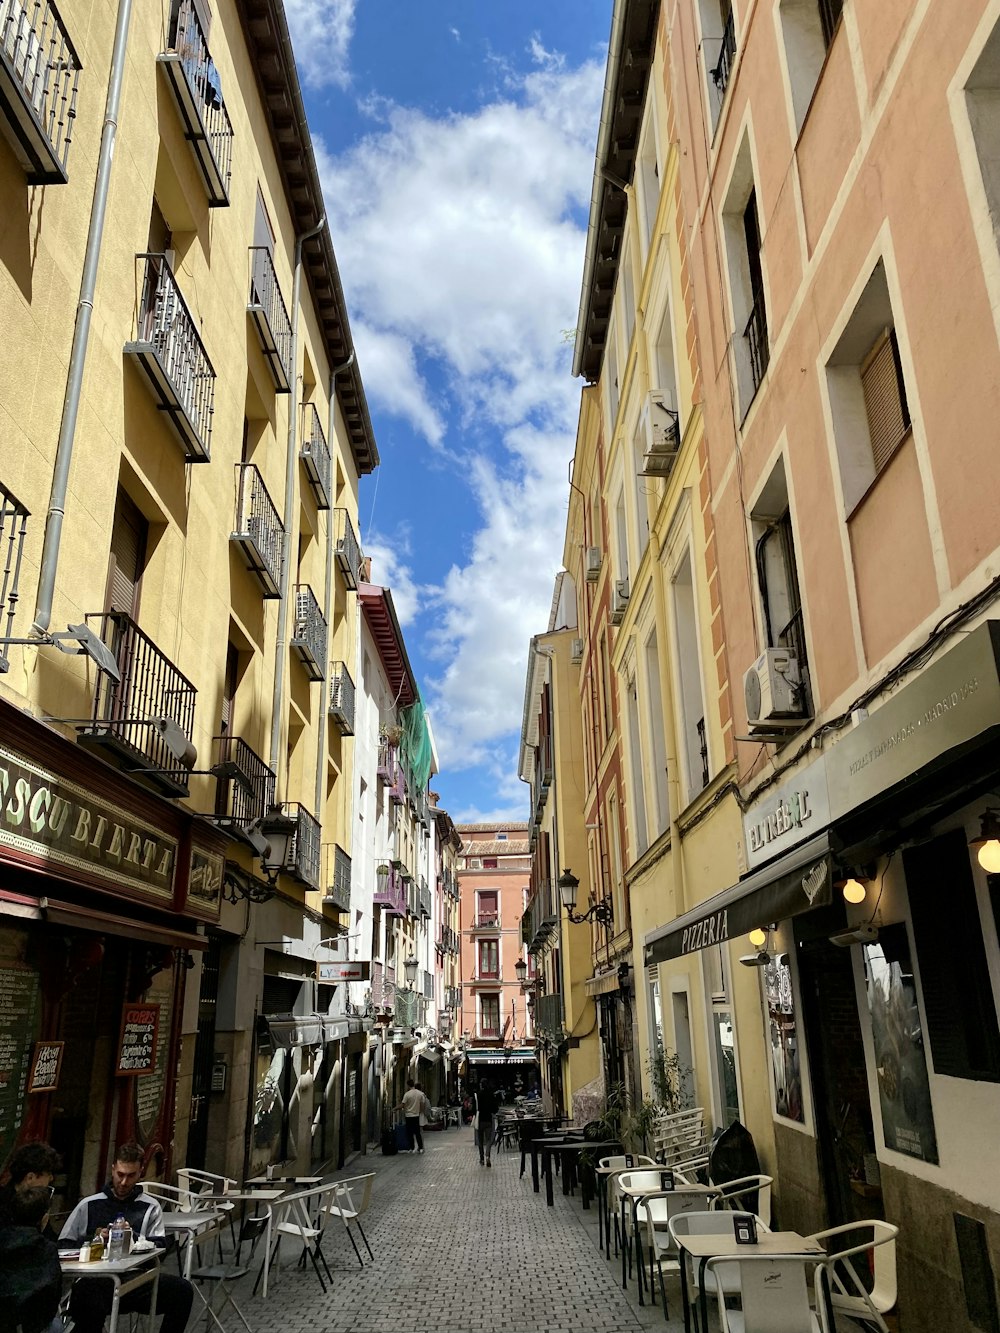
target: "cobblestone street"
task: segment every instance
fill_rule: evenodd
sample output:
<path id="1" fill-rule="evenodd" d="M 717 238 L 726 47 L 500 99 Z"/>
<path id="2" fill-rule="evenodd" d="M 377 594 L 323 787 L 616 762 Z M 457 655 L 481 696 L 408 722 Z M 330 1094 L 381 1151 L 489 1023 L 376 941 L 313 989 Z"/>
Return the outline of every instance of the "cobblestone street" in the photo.
<path id="1" fill-rule="evenodd" d="M 530 1171 L 519 1180 L 520 1153 L 498 1153 L 490 1170 L 478 1166 L 471 1128 L 425 1134 L 426 1154 L 383 1157 L 380 1152 L 357 1158 L 340 1176 L 376 1171 L 372 1210 L 364 1222 L 376 1261 L 360 1271 L 346 1236 L 331 1226 L 324 1246 L 335 1280 L 334 1290 L 322 1295 L 314 1272 L 295 1269 L 293 1243 L 286 1242 L 287 1262 L 265 1301 L 249 1298 L 248 1288 L 237 1296 L 255 1333 L 473 1333 L 505 1330 L 511 1333 L 584 1333 L 648 1328 L 681 1333 L 679 1296 L 673 1296 L 670 1322 L 665 1324 L 659 1307 L 634 1306 L 634 1281 L 627 1296 L 621 1290 L 619 1265 L 604 1258 L 597 1245 L 597 1212 L 582 1212 L 579 1198 L 563 1198 L 557 1181 L 553 1209 L 531 1190 Z"/>

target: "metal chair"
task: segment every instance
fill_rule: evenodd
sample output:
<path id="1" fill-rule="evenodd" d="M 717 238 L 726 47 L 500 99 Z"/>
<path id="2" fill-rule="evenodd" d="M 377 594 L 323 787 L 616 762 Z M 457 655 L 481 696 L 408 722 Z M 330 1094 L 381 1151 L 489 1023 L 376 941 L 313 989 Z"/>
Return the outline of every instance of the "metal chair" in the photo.
<path id="1" fill-rule="evenodd" d="M 715 1185 L 718 1192 L 714 1198 L 711 1207 L 742 1212 L 751 1212 L 760 1216 L 769 1226 L 771 1217 L 771 1188 L 774 1178 L 761 1174 L 740 1177 L 735 1180 Z"/>
<path id="2" fill-rule="evenodd" d="M 299 1240 L 303 1246 L 298 1263 L 303 1267 L 310 1261 L 324 1294 L 326 1290 L 321 1264 L 327 1280 L 332 1284 L 332 1276 L 322 1251 L 321 1240 L 322 1234 L 331 1216 L 327 1208 L 335 1202 L 336 1186 L 326 1185 L 288 1195 L 278 1201 L 278 1206 L 283 1214 L 273 1227 L 274 1242 L 267 1262 L 276 1272 L 280 1271 L 280 1249 L 282 1238 L 287 1237 Z"/>
<path id="3" fill-rule="evenodd" d="M 690 1235 L 733 1235 L 733 1217 L 727 1212 L 720 1209 L 712 1210 L 713 1198 L 709 1211 L 688 1211 L 671 1216 L 668 1225 L 668 1231 L 677 1251 L 680 1264 L 686 1262 L 678 1238 Z M 722 1283 L 727 1295 L 735 1296 L 740 1293 L 739 1269 L 735 1263 L 730 1265 L 718 1264 L 716 1271 L 716 1283 Z M 695 1270 L 688 1290 L 691 1304 L 696 1300 L 700 1293 L 699 1275 Z M 759 1232 L 769 1232 L 769 1227 L 759 1215 L 755 1221 Z"/>
<path id="4" fill-rule="evenodd" d="M 248 1333 L 252 1331 L 241 1309 L 234 1298 L 230 1285 L 249 1274 L 257 1244 L 266 1230 L 267 1216 L 250 1216 L 243 1219 L 241 1225 L 232 1264 L 222 1262 L 193 1269 L 189 1275 L 196 1293 L 204 1305 L 206 1331 L 211 1320 L 217 1328 L 225 1333 L 225 1327 L 220 1317 L 226 1311 L 231 1308 Z M 246 1263 L 241 1263 L 241 1250 L 245 1243 L 250 1243 L 250 1253 Z M 204 1295 L 203 1286 L 208 1286 L 210 1290 L 208 1298 Z"/>
<path id="5" fill-rule="evenodd" d="M 868 1219 L 831 1228 L 813 1234 L 808 1238 L 824 1244 L 828 1252 L 823 1262 L 833 1309 L 881 1333 L 888 1333 L 888 1323 L 881 1317 L 895 1306 L 897 1297 L 895 1242 L 899 1227 L 879 1219 Z M 836 1251 L 830 1251 L 826 1244 L 832 1237 L 871 1232 L 871 1238 Z M 871 1267 L 873 1282 L 872 1289 L 868 1291 L 851 1259 L 864 1254 Z"/>
<path id="6" fill-rule="evenodd" d="M 706 1283 L 711 1279 L 716 1287 L 721 1333 L 830 1333 L 822 1291 L 822 1264 L 818 1256 L 798 1255 L 758 1255 L 708 1260 L 706 1266 Z M 738 1269 L 741 1308 L 737 1310 L 727 1306 L 727 1279 L 723 1275 L 734 1266 Z M 814 1312 L 810 1300 L 810 1286 L 817 1308 Z"/>
<path id="7" fill-rule="evenodd" d="M 353 1246 L 360 1266 L 364 1267 L 364 1261 L 352 1232 L 352 1226 L 357 1228 L 370 1259 L 374 1262 L 374 1256 L 360 1220 L 362 1215 L 370 1208 L 375 1172 L 335 1182 L 332 1187 L 332 1198 L 322 1206 L 321 1212 L 328 1219 L 341 1219 Z M 317 1239 L 317 1246 L 321 1245 L 322 1233 Z"/>
<path id="8" fill-rule="evenodd" d="M 639 1154 L 619 1154 L 601 1158 L 595 1170 L 601 1196 L 599 1212 L 599 1243 L 603 1243 L 610 1257 L 612 1218 L 614 1223 L 615 1254 L 618 1254 L 620 1240 L 618 1214 L 619 1200 L 616 1188 L 617 1177 L 620 1173 L 644 1166 L 656 1167 L 654 1158 Z"/>
<path id="9" fill-rule="evenodd" d="M 649 1268 L 650 1297 L 655 1304 L 655 1293 L 652 1265 L 656 1265 L 663 1308 L 664 1318 L 669 1317 L 664 1280 L 664 1264 L 671 1271 L 679 1274 L 681 1261 L 674 1237 L 669 1228 L 671 1220 L 682 1213 L 701 1211 L 711 1200 L 711 1193 L 702 1187 L 679 1185 L 673 1190 L 665 1191 L 655 1188 L 639 1196 L 636 1202 L 636 1217 L 641 1213 L 645 1225 Z M 637 1263 L 639 1267 L 640 1297 L 642 1280 L 642 1254 L 637 1245 Z"/>

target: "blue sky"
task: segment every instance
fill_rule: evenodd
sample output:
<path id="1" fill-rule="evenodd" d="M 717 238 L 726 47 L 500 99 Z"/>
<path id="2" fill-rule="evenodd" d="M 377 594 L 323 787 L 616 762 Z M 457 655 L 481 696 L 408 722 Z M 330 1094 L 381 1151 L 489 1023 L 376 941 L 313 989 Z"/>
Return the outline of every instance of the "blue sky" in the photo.
<path id="1" fill-rule="evenodd" d="M 359 508 L 362 545 L 373 558 L 373 581 L 391 587 L 438 745 L 442 772 L 432 783 L 456 821 L 527 816 L 527 790 L 515 774 L 528 642 L 546 627 L 554 579 L 560 563 L 580 382 L 572 380 L 567 332 L 575 326 L 612 0 L 286 0 L 349 311 L 382 464 L 362 485 Z"/>

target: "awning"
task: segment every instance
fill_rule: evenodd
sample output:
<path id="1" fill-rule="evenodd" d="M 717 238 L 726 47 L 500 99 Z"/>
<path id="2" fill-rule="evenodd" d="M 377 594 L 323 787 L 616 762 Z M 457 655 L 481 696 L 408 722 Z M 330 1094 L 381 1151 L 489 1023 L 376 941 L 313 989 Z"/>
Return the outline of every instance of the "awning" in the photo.
<path id="1" fill-rule="evenodd" d="M 614 991 L 619 989 L 619 980 L 617 968 L 613 970 L 591 976 L 585 980 L 585 991 L 588 996 L 594 996 Z"/>
<path id="2" fill-rule="evenodd" d="M 419 1058 L 432 1065 L 441 1062 L 442 1055 L 440 1050 L 430 1047 L 418 1051 Z"/>
<path id="3" fill-rule="evenodd" d="M 646 936 L 644 943 L 644 961 L 647 966 L 685 955 L 828 903 L 831 899 L 833 872 L 829 831 L 827 830 L 672 921 Z"/>
<path id="4" fill-rule="evenodd" d="M 534 1049 L 528 1049 L 507 1051 L 500 1049 L 488 1049 L 468 1050 L 465 1055 L 469 1065 L 499 1065 L 527 1063 L 536 1061 L 536 1054 Z"/>

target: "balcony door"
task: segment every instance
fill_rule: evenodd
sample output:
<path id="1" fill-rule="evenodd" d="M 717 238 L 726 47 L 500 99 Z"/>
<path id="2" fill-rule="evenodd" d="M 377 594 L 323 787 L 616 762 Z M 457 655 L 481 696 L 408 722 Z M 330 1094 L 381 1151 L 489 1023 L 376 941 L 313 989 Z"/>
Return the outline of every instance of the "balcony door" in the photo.
<path id="1" fill-rule="evenodd" d="M 124 612 L 135 622 L 138 618 L 142 571 L 145 561 L 148 538 L 148 524 L 136 506 L 123 491 L 118 491 L 112 532 L 106 600 L 106 610 Z"/>
<path id="2" fill-rule="evenodd" d="M 481 891 L 478 895 L 478 914 L 477 925 L 481 927 L 495 927 L 498 923 L 498 891 Z"/>

